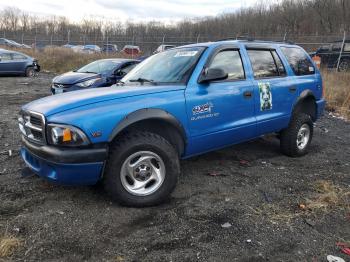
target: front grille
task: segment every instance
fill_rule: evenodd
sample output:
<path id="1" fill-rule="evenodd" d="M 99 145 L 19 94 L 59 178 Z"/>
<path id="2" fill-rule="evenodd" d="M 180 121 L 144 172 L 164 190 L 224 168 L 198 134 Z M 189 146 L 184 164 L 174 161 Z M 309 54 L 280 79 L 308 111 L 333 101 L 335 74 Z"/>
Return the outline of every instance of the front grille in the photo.
<path id="1" fill-rule="evenodd" d="M 40 117 L 31 115 L 30 118 L 31 125 L 32 123 L 33 125 L 41 127 L 42 123 L 42 119 Z"/>
<path id="2" fill-rule="evenodd" d="M 45 143 L 45 120 L 44 116 L 38 113 L 25 111 L 21 111 L 18 121 L 19 121 L 19 127 L 24 137 L 29 140 L 36 143 L 43 144 Z"/>
<path id="3" fill-rule="evenodd" d="M 72 85 L 70 84 L 66 84 L 54 83 L 52 84 L 54 88 L 68 88 Z"/>

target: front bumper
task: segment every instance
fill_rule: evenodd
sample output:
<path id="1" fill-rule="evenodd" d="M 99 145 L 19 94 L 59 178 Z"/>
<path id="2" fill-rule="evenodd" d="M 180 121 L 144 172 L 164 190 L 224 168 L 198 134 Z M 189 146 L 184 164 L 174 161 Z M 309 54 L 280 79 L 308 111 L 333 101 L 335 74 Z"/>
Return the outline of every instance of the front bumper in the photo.
<path id="1" fill-rule="evenodd" d="M 28 167 L 39 176 L 59 184 L 68 185 L 91 185 L 96 184 L 102 175 L 104 163 L 107 156 L 107 147 L 92 148 L 86 149 L 62 149 L 46 145 L 35 145 L 22 138 L 23 146 L 21 149 L 21 156 Z"/>

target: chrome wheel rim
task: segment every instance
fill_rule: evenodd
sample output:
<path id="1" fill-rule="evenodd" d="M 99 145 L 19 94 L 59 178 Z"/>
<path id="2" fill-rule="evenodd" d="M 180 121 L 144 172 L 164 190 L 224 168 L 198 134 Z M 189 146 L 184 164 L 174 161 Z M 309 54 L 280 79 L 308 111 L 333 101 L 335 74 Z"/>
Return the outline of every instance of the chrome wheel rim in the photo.
<path id="1" fill-rule="evenodd" d="M 299 150 L 303 150 L 307 145 L 309 141 L 310 137 L 310 128 L 308 124 L 303 124 L 299 130 L 297 136 L 297 146 Z"/>
<path id="2" fill-rule="evenodd" d="M 144 196 L 149 195 L 153 193 L 159 189 L 164 181 L 165 177 L 165 166 L 163 161 L 160 156 L 155 153 L 148 151 L 141 151 L 133 154 L 128 157 L 123 163 L 121 169 L 120 176 L 123 187 L 131 194 L 137 196 Z"/>

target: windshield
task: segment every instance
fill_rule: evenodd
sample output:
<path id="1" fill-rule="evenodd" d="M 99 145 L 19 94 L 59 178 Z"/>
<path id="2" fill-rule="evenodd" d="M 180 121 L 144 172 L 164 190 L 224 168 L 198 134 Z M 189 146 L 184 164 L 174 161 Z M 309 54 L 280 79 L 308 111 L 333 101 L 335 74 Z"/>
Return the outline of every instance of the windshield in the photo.
<path id="1" fill-rule="evenodd" d="M 131 72 L 122 79 L 122 82 L 141 82 L 164 83 L 185 83 L 193 67 L 197 62 L 201 54 L 205 48 L 203 47 L 189 47 L 187 48 L 181 48 L 169 50 L 152 56 L 147 59 L 134 68 Z"/>
<path id="2" fill-rule="evenodd" d="M 104 73 L 109 72 L 115 69 L 117 69 L 116 68 L 120 62 L 111 60 L 104 60 L 102 61 L 96 61 L 84 66 L 76 71 L 76 72 L 85 73 Z"/>

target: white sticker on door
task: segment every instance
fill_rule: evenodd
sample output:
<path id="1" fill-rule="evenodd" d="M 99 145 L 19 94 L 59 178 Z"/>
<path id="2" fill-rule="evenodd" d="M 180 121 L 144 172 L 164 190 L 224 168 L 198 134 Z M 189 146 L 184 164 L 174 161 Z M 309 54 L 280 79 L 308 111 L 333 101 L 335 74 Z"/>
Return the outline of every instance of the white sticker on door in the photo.
<path id="1" fill-rule="evenodd" d="M 272 109 L 272 94 L 271 90 L 270 83 L 266 82 L 260 82 L 258 83 L 260 98 L 260 109 L 261 111 L 270 110 Z"/>

